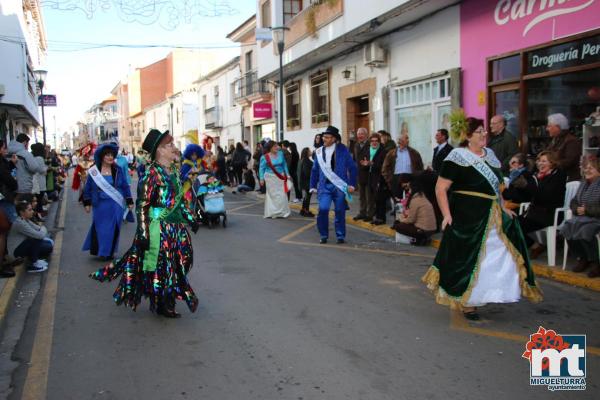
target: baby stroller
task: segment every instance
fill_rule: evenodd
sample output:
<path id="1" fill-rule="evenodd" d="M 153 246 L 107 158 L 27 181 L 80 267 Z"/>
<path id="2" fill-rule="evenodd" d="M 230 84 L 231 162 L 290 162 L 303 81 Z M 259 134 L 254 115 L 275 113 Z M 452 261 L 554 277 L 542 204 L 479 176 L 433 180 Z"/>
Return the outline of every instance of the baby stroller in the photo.
<path id="1" fill-rule="evenodd" d="M 211 228 L 221 223 L 221 217 L 223 217 L 221 225 L 225 228 L 227 224 L 227 216 L 224 203 L 223 187 L 220 181 L 210 174 L 203 173 L 196 178 L 192 187 L 195 199 L 195 211 L 201 223 Z"/>

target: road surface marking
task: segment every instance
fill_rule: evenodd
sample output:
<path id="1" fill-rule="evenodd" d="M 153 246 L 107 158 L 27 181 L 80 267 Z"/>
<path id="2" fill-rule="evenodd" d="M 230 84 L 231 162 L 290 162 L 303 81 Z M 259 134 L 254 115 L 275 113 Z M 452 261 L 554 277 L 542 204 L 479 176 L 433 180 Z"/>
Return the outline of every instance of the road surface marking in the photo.
<path id="1" fill-rule="evenodd" d="M 395 251 L 391 250 L 376 249 L 354 246 L 334 244 L 322 244 L 314 242 L 293 241 L 291 239 L 305 231 L 315 226 L 317 222 L 312 222 L 297 229 L 279 239 L 278 242 L 286 244 L 305 246 L 324 247 L 333 248 L 346 251 L 358 251 L 372 253 L 415 257 L 434 258 L 433 255 L 422 254 L 416 253 Z"/>
<path id="2" fill-rule="evenodd" d="M 226 211 L 230 213 L 235 211 L 247 208 L 257 205 L 261 204 L 261 202 L 256 202 L 254 203 L 253 203 L 242 206 L 227 210 Z"/>
<path id="3" fill-rule="evenodd" d="M 478 335 L 498 338 L 508 340 L 519 342 L 525 345 L 530 340 L 529 337 L 496 330 L 474 327 L 469 324 L 460 311 L 456 310 L 450 310 L 451 315 L 450 318 L 450 325 L 451 329 L 461 331 Z M 587 353 L 597 356 L 600 356 L 600 348 L 590 346 L 586 346 Z"/>
<path id="4" fill-rule="evenodd" d="M 40 313 L 35 334 L 31 357 L 23 389 L 22 400 L 36 400 L 46 398 L 49 367 L 53 340 L 54 322 L 54 318 L 59 272 L 64 230 L 60 230 L 55 234 L 54 245 L 54 249 L 48 271 L 41 301 Z M 64 190 L 58 226 L 64 227 L 67 206 L 68 190 Z"/>
<path id="5" fill-rule="evenodd" d="M 312 222 L 306 225 L 295 230 L 279 239 L 278 238 L 278 242 L 285 243 L 290 239 L 311 228 L 315 226 L 316 226 L 316 222 Z"/>
<path id="6" fill-rule="evenodd" d="M 264 219 L 264 214 L 257 214 L 245 213 L 233 212 L 229 212 L 228 215 L 248 216 L 259 217 Z M 308 221 L 304 218 L 298 218 L 292 217 L 289 217 L 285 218 L 279 218 L 283 220 L 300 221 Z"/>

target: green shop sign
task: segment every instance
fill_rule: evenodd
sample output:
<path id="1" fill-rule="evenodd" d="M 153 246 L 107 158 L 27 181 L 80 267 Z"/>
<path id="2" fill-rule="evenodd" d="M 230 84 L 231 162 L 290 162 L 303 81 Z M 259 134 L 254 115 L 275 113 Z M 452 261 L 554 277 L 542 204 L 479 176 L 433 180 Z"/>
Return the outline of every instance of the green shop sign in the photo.
<path id="1" fill-rule="evenodd" d="M 591 64 L 600 62 L 600 35 L 591 37 L 558 45 L 532 51 L 527 54 L 527 74 L 543 73 L 549 71 L 559 70 L 564 68 Z"/>

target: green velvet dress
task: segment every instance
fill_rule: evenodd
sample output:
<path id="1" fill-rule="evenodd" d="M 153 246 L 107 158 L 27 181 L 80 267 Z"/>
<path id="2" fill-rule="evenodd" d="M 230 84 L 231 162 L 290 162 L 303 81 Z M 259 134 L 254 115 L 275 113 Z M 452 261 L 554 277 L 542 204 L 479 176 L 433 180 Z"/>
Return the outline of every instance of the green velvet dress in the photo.
<path id="1" fill-rule="evenodd" d="M 506 247 L 516 265 L 521 295 L 535 302 L 542 301 L 541 291 L 536 285 L 534 275 L 528 258 L 527 247 L 517 219 L 511 217 L 502 211 L 497 195 L 500 191 L 498 186 L 502 179 L 499 162 L 491 151 L 486 150 L 486 155 L 480 159 L 489 168 L 474 168 L 473 163 L 473 156 L 469 157 L 466 149 L 459 148 L 453 150 L 443 163 L 440 176 L 453 182 L 448 192 L 452 224 L 444 230 L 440 246 L 433 264 L 422 279 L 433 292 L 438 303 L 459 309 L 468 305 L 472 290 L 477 286 L 480 267 L 486 256 L 486 242 L 492 228 L 496 228 L 497 236 Z M 479 170 L 487 171 L 491 176 L 485 177 Z"/>

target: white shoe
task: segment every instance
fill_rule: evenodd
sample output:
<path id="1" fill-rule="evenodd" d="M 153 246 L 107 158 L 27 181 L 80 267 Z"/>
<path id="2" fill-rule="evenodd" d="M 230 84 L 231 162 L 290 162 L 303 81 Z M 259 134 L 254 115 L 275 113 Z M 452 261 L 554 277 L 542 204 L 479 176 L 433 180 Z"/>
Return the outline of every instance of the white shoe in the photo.
<path id="1" fill-rule="evenodd" d="M 294 203 L 298 203 L 301 201 L 298 199 L 293 199 L 292 203 L 293 202 Z"/>
<path id="2" fill-rule="evenodd" d="M 46 264 L 38 262 L 41 260 L 39 260 L 34 263 L 33 263 L 31 267 L 28 268 L 28 272 L 31 273 L 37 273 L 46 271 L 48 268 Z"/>

